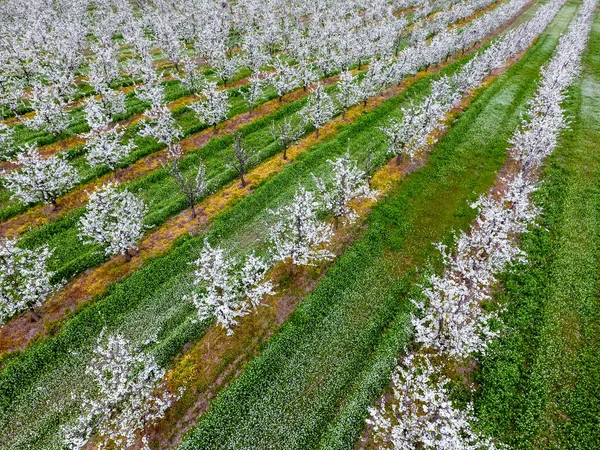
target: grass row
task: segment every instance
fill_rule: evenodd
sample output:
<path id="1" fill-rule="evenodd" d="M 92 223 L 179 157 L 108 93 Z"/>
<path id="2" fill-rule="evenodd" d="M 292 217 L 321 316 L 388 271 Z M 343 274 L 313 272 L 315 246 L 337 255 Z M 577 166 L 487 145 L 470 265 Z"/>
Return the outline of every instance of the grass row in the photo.
<path id="1" fill-rule="evenodd" d="M 567 113 L 572 119 L 570 132 L 564 133 L 559 146 L 547 165 L 538 199 L 544 213 L 540 227 L 522 239 L 522 245 L 528 256 L 529 264 L 517 267 L 504 281 L 505 288 L 500 298 L 509 305 L 505 315 L 507 331 L 492 347 L 489 357 L 483 359 L 478 381 L 482 388 L 477 398 L 478 414 L 492 435 L 500 437 L 516 449 L 595 449 L 600 441 L 600 156 L 600 26 L 600 14 L 596 14 L 588 52 L 584 60 L 584 72 L 579 82 L 571 90 Z"/>

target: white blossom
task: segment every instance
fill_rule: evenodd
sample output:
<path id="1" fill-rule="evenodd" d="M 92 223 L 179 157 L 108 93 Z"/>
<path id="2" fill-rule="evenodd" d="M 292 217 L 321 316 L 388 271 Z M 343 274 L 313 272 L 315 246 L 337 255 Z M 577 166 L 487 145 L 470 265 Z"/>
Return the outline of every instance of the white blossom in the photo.
<path id="1" fill-rule="evenodd" d="M 90 195 L 86 211 L 80 220 L 80 238 L 87 243 L 98 243 L 106 246 L 105 254 L 109 256 L 121 253 L 128 259 L 132 258 L 129 251 L 136 248 L 138 242 L 143 235 L 144 227 L 142 222 L 147 210 L 146 204 L 127 190 L 119 191 L 114 183 L 110 183 L 98 189 Z"/>
<path id="2" fill-rule="evenodd" d="M 128 156 L 136 146 L 130 141 L 124 144 L 122 141 L 125 130 L 120 129 L 119 125 L 115 127 L 99 131 L 91 135 L 85 145 L 87 153 L 86 158 L 91 167 L 102 166 L 108 166 L 112 171 L 116 171 L 118 163 Z"/>
<path id="3" fill-rule="evenodd" d="M 216 125 L 221 121 L 226 118 L 230 108 L 228 100 L 228 94 L 226 90 L 217 90 L 217 84 L 213 82 L 208 82 L 205 89 L 202 90 L 201 94 L 204 98 L 203 100 L 190 104 L 189 107 L 198 117 L 200 121 L 216 128 Z"/>
<path id="4" fill-rule="evenodd" d="M 366 179 L 366 174 L 358 168 L 355 161 L 350 160 L 350 156 L 347 152 L 345 155 L 334 160 L 328 160 L 331 170 L 328 177 L 324 178 L 317 178 L 313 175 L 322 204 L 322 208 L 335 219 L 336 225 L 340 219 L 344 219 L 348 223 L 353 223 L 356 218 L 356 212 L 348 203 L 352 200 L 358 198 L 375 200 L 377 196 L 378 192 L 370 188 Z"/>
<path id="5" fill-rule="evenodd" d="M 45 202 L 55 204 L 57 198 L 77 184 L 79 178 L 76 169 L 68 163 L 64 154 L 50 156 L 46 159 L 40 155 L 36 147 L 29 145 L 17 156 L 15 162 L 22 168 L 2 174 L 4 185 L 13 193 L 12 197 L 27 203 Z"/>
<path id="6" fill-rule="evenodd" d="M 253 254 L 247 257 L 243 263 L 239 260 L 227 255 L 223 249 L 211 247 L 206 240 L 199 259 L 195 261 L 194 284 L 196 288 L 195 292 L 186 298 L 196 306 L 199 321 L 203 321 L 213 318 L 227 331 L 227 335 L 233 334 L 233 327 L 238 324 L 237 319 L 246 315 L 260 305 L 265 295 L 274 295 L 272 283 L 264 280 L 268 267 L 265 261 Z"/>
<path id="7" fill-rule="evenodd" d="M 17 241 L 12 239 L 0 238 L 0 325 L 11 316 L 28 309 L 36 320 L 38 317 L 33 308 L 41 306 L 50 295 L 59 287 L 51 281 L 53 273 L 47 269 L 48 261 L 52 254 L 47 245 L 32 250 L 21 248 L 17 245 Z"/>
<path id="8" fill-rule="evenodd" d="M 106 337 L 102 334 L 97 341 L 93 357 L 86 367 L 85 373 L 94 383 L 94 389 L 87 392 L 80 399 L 82 414 L 72 423 L 62 426 L 64 442 L 69 449 L 76 450 L 83 449 L 92 436 L 96 437 L 94 444 L 100 450 L 131 447 L 141 436 L 143 449 L 149 450 L 147 437 L 149 426 L 164 416 L 166 411 L 179 396 L 169 392 L 163 380 L 166 371 L 159 367 L 152 356 L 136 347 L 121 334 Z"/>
<path id="9" fill-rule="evenodd" d="M 336 112 L 336 108 L 332 99 L 325 91 L 322 85 L 319 85 L 309 97 L 306 106 L 301 110 L 299 114 L 306 123 L 313 125 L 316 129 L 316 134 L 318 137 L 320 128 L 332 119 Z"/>
<path id="10" fill-rule="evenodd" d="M 317 213 L 320 208 L 320 204 L 315 198 L 315 194 L 301 187 L 295 194 L 293 201 L 289 204 L 281 207 L 276 211 L 270 211 L 278 221 L 270 229 L 270 239 L 275 249 L 275 259 L 279 261 L 290 261 L 296 265 L 313 265 L 317 262 L 332 259 L 333 255 L 326 247 L 333 234 L 332 226 L 322 222 L 317 218 Z"/>

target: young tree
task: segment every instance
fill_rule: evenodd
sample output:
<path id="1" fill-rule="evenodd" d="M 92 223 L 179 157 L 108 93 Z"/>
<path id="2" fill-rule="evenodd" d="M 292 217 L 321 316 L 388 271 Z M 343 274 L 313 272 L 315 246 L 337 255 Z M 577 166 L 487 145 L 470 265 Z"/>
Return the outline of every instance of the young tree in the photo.
<path id="1" fill-rule="evenodd" d="M 158 142 L 168 146 L 180 139 L 183 135 L 182 131 L 177 125 L 175 120 L 171 112 L 167 106 L 161 105 L 153 105 L 149 112 L 145 113 L 149 120 L 144 123 L 143 127 L 139 132 L 139 136 L 151 136 Z"/>
<path id="2" fill-rule="evenodd" d="M 364 163 L 364 172 L 367 180 L 367 184 L 370 189 L 371 187 L 371 179 L 376 168 L 376 164 L 374 160 L 375 152 L 373 146 L 369 146 L 367 149 L 367 154 Z"/>
<path id="3" fill-rule="evenodd" d="M 296 70 L 296 77 L 303 88 L 304 92 L 313 84 L 318 81 L 319 77 L 313 66 L 307 61 L 303 60 L 300 64 Z"/>
<path id="4" fill-rule="evenodd" d="M 107 116 L 114 121 L 116 116 L 126 113 L 126 98 L 125 93 L 117 89 L 111 89 L 107 83 L 97 83 L 93 85 L 96 92 L 99 96 L 99 102 L 102 106 Z"/>
<path id="5" fill-rule="evenodd" d="M 188 176 L 181 167 L 181 162 L 183 155 L 182 147 L 178 144 L 170 145 L 168 152 L 171 164 L 168 169 L 171 174 L 174 178 L 187 198 L 191 209 L 193 218 L 197 217 L 195 206 L 198 200 L 204 195 L 209 192 L 210 187 L 210 183 L 207 179 L 206 174 L 206 168 L 201 159 L 195 171 L 195 175 L 193 179 Z"/>
<path id="6" fill-rule="evenodd" d="M 122 253 L 128 262 L 131 258 L 131 249 L 136 249 L 139 241 L 143 235 L 144 226 L 142 222 L 147 210 L 146 204 L 127 190 L 118 191 L 116 184 L 110 183 L 91 193 L 85 214 L 80 220 L 80 238 L 86 243 L 97 243 L 106 245 L 105 255 L 110 256 Z"/>
<path id="7" fill-rule="evenodd" d="M 208 82 L 206 87 L 201 93 L 204 98 L 204 100 L 190 104 L 189 107 L 198 117 L 201 122 L 211 125 L 216 132 L 216 127 L 219 122 L 226 118 L 230 108 L 227 91 L 223 90 L 217 90 L 217 84 L 213 82 Z"/>
<path id="8" fill-rule="evenodd" d="M 255 150 L 249 147 L 243 146 L 241 133 L 237 133 L 233 147 L 232 153 L 229 159 L 229 166 L 238 172 L 241 178 L 242 187 L 245 187 L 247 183 L 245 177 L 250 166 L 256 158 Z"/>
<path id="9" fill-rule="evenodd" d="M 433 120 L 426 107 L 421 104 L 417 106 L 412 105 L 409 109 L 402 108 L 404 114 L 401 120 L 390 120 L 390 126 L 379 128 L 386 135 L 388 142 L 388 152 L 394 154 L 399 165 L 404 155 L 413 158 L 419 150 L 427 145 L 427 138 L 432 128 Z"/>
<path id="10" fill-rule="evenodd" d="M 212 59 L 212 64 L 217 74 L 223 83 L 223 86 L 227 86 L 228 81 L 238 72 L 241 66 L 241 61 L 237 55 L 229 56 L 226 54 L 222 54 L 217 57 Z"/>
<path id="11" fill-rule="evenodd" d="M 249 80 L 248 86 L 244 89 L 240 90 L 242 95 L 247 102 L 249 111 L 252 112 L 255 104 L 258 99 L 264 94 L 264 87 L 268 82 L 268 78 L 261 78 L 258 73 L 254 73 Z"/>
<path id="12" fill-rule="evenodd" d="M 342 118 L 345 119 L 347 110 L 354 105 L 360 100 L 360 92 L 357 77 L 353 76 L 348 70 L 339 75 L 339 81 L 336 86 L 336 99 L 342 110 Z"/>
<path id="13" fill-rule="evenodd" d="M 276 211 L 270 211 L 278 221 L 270 229 L 271 242 L 275 248 L 275 259 L 279 261 L 290 261 L 295 265 L 313 265 L 317 262 L 333 258 L 333 254 L 324 247 L 329 241 L 333 234 L 332 226 L 316 219 L 320 204 L 316 201 L 314 193 L 301 187 L 296 193 L 291 204 L 282 207 Z"/>
<path id="14" fill-rule="evenodd" d="M 320 128 L 332 119 L 336 112 L 335 106 L 330 96 L 325 91 L 322 85 L 319 85 L 308 99 L 306 106 L 299 112 L 307 124 L 312 124 L 316 129 L 316 135 L 318 138 Z"/>
<path id="15" fill-rule="evenodd" d="M 197 289 L 193 294 L 187 297 L 197 309 L 198 319 L 202 321 L 215 317 L 218 323 L 227 331 L 227 335 L 233 334 L 233 326 L 237 325 L 237 319 L 248 314 L 251 309 L 256 309 L 261 303 L 265 295 L 274 295 L 272 283 L 264 280 L 268 267 L 266 262 L 252 254 L 246 258 L 244 262 L 228 256 L 222 248 L 212 248 L 207 240 L 198 260 L 194 263 L 196 267 L 194 283 Z"/>
<path id="16" fill-rule="evenodd" d="M 110 121 L 104 110 L 101 103 L 92 97 L 86 100 L 84 109 L 85 113 L 86 120 L 91 131 L 92 130 L 99 130 L 107 127 Z"/>
<path id="17" fill-rule="evenodd" d="M 119 162 L 128 156 L 135 147 L 132 141 L 123 144 L 122 140 L 125 130 L 121 130 L 118 125 L 112 128 L 98 131 L 92 134 L 85 145 L 87 151 L 86 158 L 90 167 L 103 166 L 107 166 L 114 172 L 117 179 L 119 178 L 117 168 Z"/>
<path id="18" fill-rule="evenodd" d="M 464 410 L 457 408 L 451 399 L 447 388 L 449 381 L 429 359 L 428 355 L 410 354 L 401 361 L 392 376 L 392 409 L 383 400 L 378 407 L 369 409 L 371 417 L 367 422 L 372 426 L 378 448 L 397 450 L 409 450 L 422 449 L 433 450 L 452 449 L 473 450 L 486 449 L 493 450 L 497 448 L 492 441 L 478 434 L 471 425 L 475 420 L 471 404 Z"/>
<path id="19" fill-rule="evenodd" d="M 180 80 L 189 92 L 193 94 L 201 91 L 206 82 L 206 78 L 198 64 L 196 64 L 192 58 L 185 57 L 182 61 L 183 76 L 177 75 L 173 77 Z"/>
<path id="20" fill-rule="evenodd" d="M 35 115 L 30 119 L 24 120 L 23 124 L 36 130 L 44 130 L 51 134 L 58 136 L 67 129 L 70 123 L 70 118 L 65 109 L 66 103 L 64 99 L 53 88 L 36 84 L 32 91 L 31 105 L 35 110 Z"/>
<path id="21" fill-rule="evenodd" d="M 28 145 L 22 152 L 18 154 L 15 163 L 21 167 L 20 169 L 2 173 L 5 186 L 9 191 L 13 192 L 13 197 L 25 203 L 31 203 L 44 202 L 52 204 L 56 208 L 56 201 L 58 197 L 69 190 L 78 182 L 79 178 L 77 171 L 73 166 L 69 165 L 64 154 L 51 156 L 47 158 L 42 157 L 35 146 Z"/>
<path id="22" fill-rule="evenodd" d="M 347 152 L 344 156 L 334 160 L 327 160 L 331 167 L 331 174 L 326 178 L 318 178 L 313 175 L 316 184 L 317 190 L 322 200 L 322 207 L 326 212 L 334 217 L 335 227 L 338 227 L 340 219 L 344 219 L 346 222 L 351 223 L 356 219 L 356 213 L 354 209 L 347 204 L 355 198 L 366 198 L 375 200 L 377 196 L 378 192 L 370 189 L 366 180 L 366 176 L 364 172 L 358 168 L 355 161 L 350 160 L 350 156 Z"/>
<path id="23" fill-rule="evenodd" d="M 278 58 L 277 58 L 275 62 L 276 74 L 270 77 L 271 85 L 276 89 L 280 102 L 282 102 L 283 96 L 294 89 L 298 84 L 298 80 L 294 68 L 284 63 Z"/>
<path id="24" fill-rule="evenodd" d="M 163 381 L 165 370 L 160 368 L 152 356 L 135 346 L 121 334 L 106 337 L 102 333 L 97 341 L 93 357 L 87 365 L 85 373 L 93 382 L 94 388 L 85 392 L 80 400 L 82 415 L 73 423 L 62 427 L 63 439 L 66 446 L 72 450 L 78 450 L 84 448 L 92 436 L 96 436 L 95 447 L 101 450 L 116 448 L 128 448 L 134 445 L 140 436 L 144 450 L 148 450 L 148 426 L 164 416 L 167 409 L 178 399 L 178 395 L 171 393 Z"/>
<path id="25" fill-rule="evenodd" d="M 292 144 L 302 136 L 304 130 L 299 125 L 294 123 L 293 119 L 286 116 L 280 124 L 272 123 L 271 130 L 272 135 L 275 140 L 283 150 L 283 159 L 287 161 L 287 151 Z"/>
<path id="26" fill-rule="evenodd" d="M 12 151 L 13 141 L 14 143 L 13 137 L 14 129 L 8 126 L 2 122 L 0 122 L 0 160 L 4 160 L 7 159 Z"/>
<path id="27" fill-rule="evenodd" d="M 35 308 L 41 306 L 45 301 L 58 287 L 51 280 L 53 273 L 47 270 L 47 263 L 53 252 L 45 245 L 35 251 L 18 247 L 15 239 L 0 238 L 0 324 L 12 316 L 22 311 L 29 310 L 32 318 L 37 321 L 41 317 L 36 313 Z"/>

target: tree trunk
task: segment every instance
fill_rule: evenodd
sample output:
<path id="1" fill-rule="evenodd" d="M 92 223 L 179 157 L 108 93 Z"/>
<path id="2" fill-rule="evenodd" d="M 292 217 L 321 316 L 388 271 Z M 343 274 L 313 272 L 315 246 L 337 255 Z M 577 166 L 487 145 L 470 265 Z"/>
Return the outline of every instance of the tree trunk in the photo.
<path id="1" fill-rule="evenodd" d="M 41 319 L 40 315 L 35 312 L 34 308 L 30 307 L 29 310 L 30 316 L 33 322 L 37 322 Z"/>
<path id="2" fill-rule="evenodd" d="M 286 145 L 284 148 L 283 155 L 283 159 L 285 160 L 289 159 L 287 157 L 287 151 L 288 147 Z"/>
<path id="3" fill-rule="evenodd" d="M 217 131 L 217 123 L 214 123 L 213 126 L 213 131 L 216 135 Z"/>
<path id="4" fill-rule="evenodd" d="M 130 252 L 128 248 L 124 253 L 125 258 L 127 262 L 130 262 L 132 258 L 132 254 L 131 256 Z"/>
<path id="5" fill-rule="evenodd" d="M 401 164 L 402 160 L 402 155 L 400 152 L 397 156 L 396 160 L 396 164 L 399 166 Z"/>
<path id="6" fill-rule="evenodd" d="M 51 209 L 52 211 L 56 211 L 58 208 L 57 202 L 56 199 L 52 199 L 51 202 Z"/>
<path id="7" fill-rule="evenodd" d="M 246 183 L 247 184 L 244 177 L 244 175 L 242 172 L 241 177 L 241 183 L 242 187 L 246 187 Z"/>
<path id="8" fill-rule="evenodd" d="M 196 219 L 197 215 L 193 201 L 190 201 L 190 203 L 192 214 L 192 218 L 195 219 Z"/>

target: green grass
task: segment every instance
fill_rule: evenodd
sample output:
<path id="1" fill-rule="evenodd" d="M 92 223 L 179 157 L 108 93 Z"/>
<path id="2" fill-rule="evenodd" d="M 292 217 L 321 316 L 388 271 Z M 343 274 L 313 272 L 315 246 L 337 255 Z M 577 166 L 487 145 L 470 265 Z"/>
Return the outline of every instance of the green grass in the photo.
<path id="1" fill-rule="evenodd" d="M 506 277 L 504 293 L 499 297 L 509 305 L 505 317 L 507 332 L 492 348 L 490 356 L 483 360 L 479 380 L 481 391 L 477 399 L 478 412 L 489 432 L 519 449 L 597 449 L 600 441 L 600 152 L 600 16 L 597 13 L 582 76 L 571 90 L 566 112 L 572 118 L 571 131 L 566 131 L 546 168 L 538 201 L 544 212 L 541 227 L 523 238 L 523 248 L 527 253 L 530 264 L 519 267 Z"/>
<path id="2" fill-rule="evenodd" d="M 414 270 L 438 254 L 431 244 L 448 237 L 451 231 L 468 227 L 475 215 L 467 203 L 488 189 L 505 159 L 507 142 L 518 123 L 526 101 L 533 93 L 540 66 L 551 55 L 560 32 L 564 31 L 575 9 L 572 3 L 562 10 L 550 29 L 513 69 L 483 93 L 440 143 L 426 167 L 408 177 L 395 192 L 372 211 L 367 234 L 339 259 L 315 291 L 309 295 L 239 378 L 216 399 L 180 449 L 214 448 L 223 449 L 256 448 L 304 449 L 308 448 L 339 449 L 351 448 L 363 427 L 368 407 L 377 399 L 388 382 L 396 357 L 408 339 L 406 328 L 412 287 L 417 277 Z"/>

